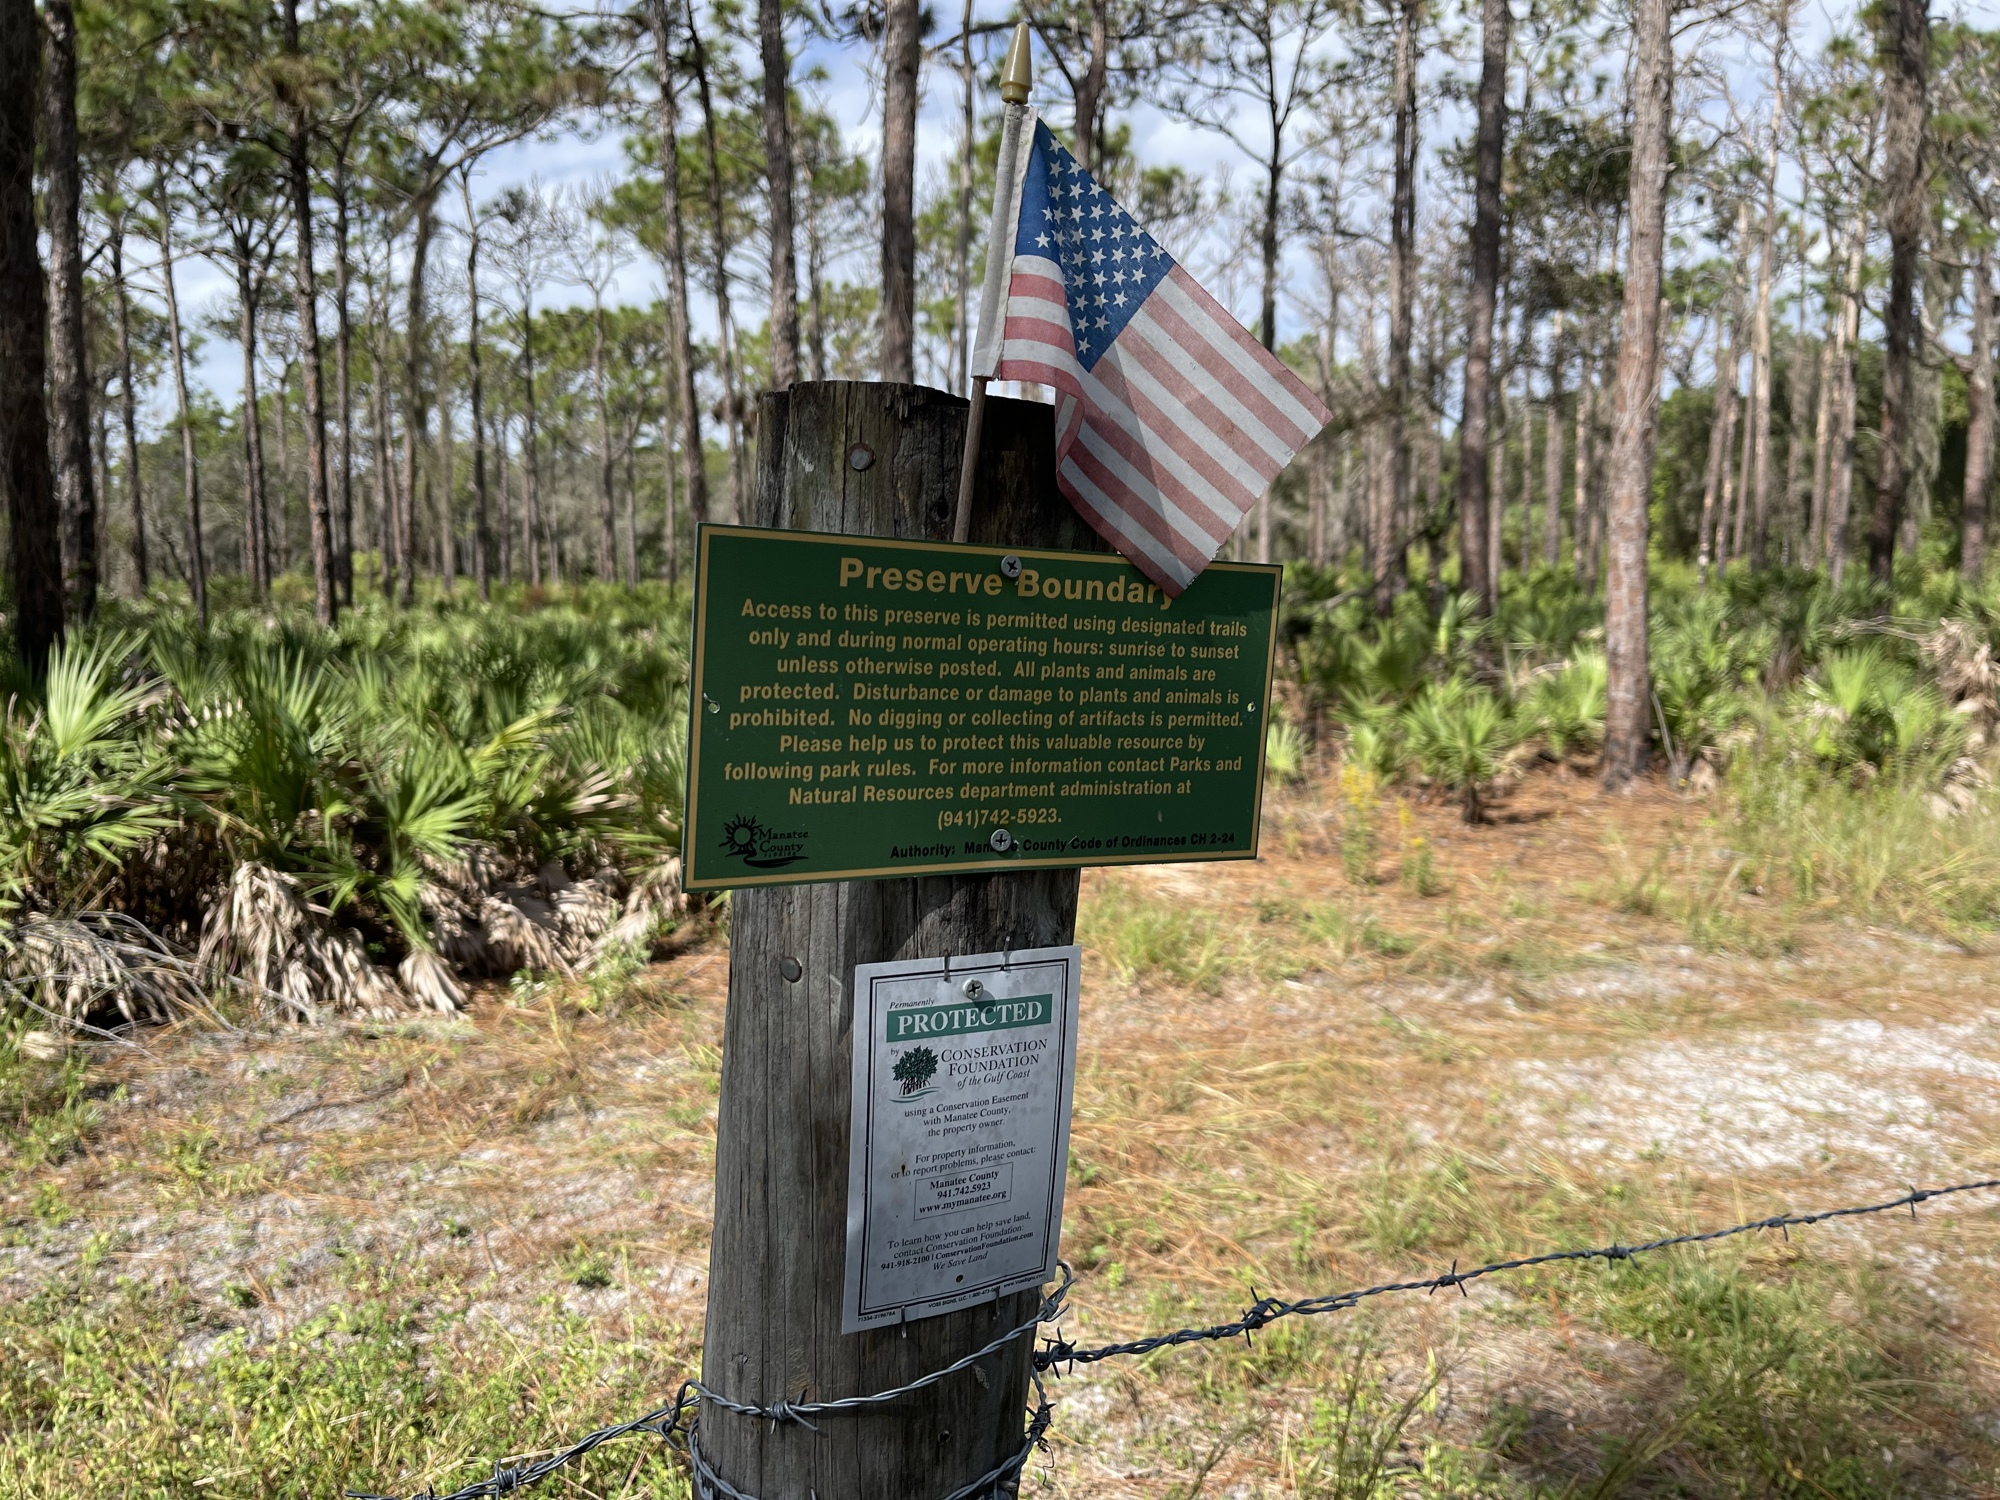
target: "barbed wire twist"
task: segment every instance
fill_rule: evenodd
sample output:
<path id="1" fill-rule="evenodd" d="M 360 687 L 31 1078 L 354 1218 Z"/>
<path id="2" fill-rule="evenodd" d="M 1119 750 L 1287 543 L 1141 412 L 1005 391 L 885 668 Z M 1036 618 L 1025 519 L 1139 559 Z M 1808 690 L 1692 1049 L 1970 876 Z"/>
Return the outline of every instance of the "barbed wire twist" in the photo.
<path id="1" fill-rule="evenodd" d="M 1367 1298 L 1393 1293 L 1457 1287 L 1463 1293 L 1465 1284 L 1494 1274 L 1550 1264 L 1599 1260 L 1613 1263 L 1671 1247 L 1716 1241 L 1756 1231 L 1799 1227 L 1844 1217 L 1873 1214 L 1908 1206 L 1914 1218 L 1916 1205 L 1934 1198 L 2000 1186 L 1999 1178 L 1911 1192 L 1887 1202 L 1799 1214 L 1776 1215 L 1716 1230 L 1664 1237 L 1636 1244 L 1559 1251 L 1493 1262 L 1460 1273 L 1455 1260 L 1451 1270 L 1433 1278 L 1385 1283 L 1362 1289 L 1293 1302 L 1261 1297 L 1235 1321 L 1202 1328 L 1185 1328 L 1136 1340 L 1079 1349 L 1057 1337 L 1036 1353 L 1037 1369 L 1093 1363 L 1109 1358 L 1145 1354 L 1160 1348 L 1245 1336 L 1287 1316 L 1311 1316 L 1351 1309 Z"/>
<path id="2" fill-rule="evenodd" d="M 993 1469 L 938 1500 L 983 1500 L 1020 1473 L 1053 1424 L 1053 1406 L 1041 1374 L 1193 1343 L 1245 1338 L 1281 1319 L 1350 1310 L 1369 1298 L 1395 1293 L 1458 1288 L 1487 1276 L 1546 1265 L 1601 1260 L 1613 1264 L 1669 1248 L 1713 1242 L 1758 1231 L 1789 1229 L 1908 1207 L 1914 1220 L 1918 1204 L 1958 1194 L 2000 1188 L 2000 1177 L 1911 1191 L 1888 1201 L 1797 1214 L 1778 1214 L 1718 1229 L 1662 1237 L 1641 1243 L 1556 1251 L 1488 1263 L 1462 1272 L 1456 1267 L 1430 1278 L 1394 1282 L 1292 1302 L 1260 1296 L 1233 1322 L 1180 1329 L 1133 1340 L 1080 1348 L 1058 1335 L 1033 1353 L 1030 1377 L 1036 1396 L 1021 1449 Z M 744 1417 L 817 1429 L 812 1418 L 856 1414 L 899 1400 L 968 1368 L 1020 1338 L 1060 1319 L 1075 1278 L 1070 1266 L 1060 1261 L 1061 1283 L 1044 1298 L 1034 1318 L 1001 1335 L 977 1351 L 903 1385 L 878 1392 L 821 1402 L 780 1400 L 763 1406 L 725 1398 L 694 1378 L 684 1382 L 674 1401 L 634 1420 L 594 1431 L 570 1446 L 523 1467 L 496 1467 L 494 1475 L 442 1495 L 428 1488 L 408 1500 L 487 1500 L 533 1485 L 610 1441 L 641 1433 L 651 1433 L 686 1456 L 699 1500 L 759 1500 L 718 1475 L 701 1454 L 697 1437 L 700 1406 L 710 1404 Z M 349 1489 L 348 1500 L 400 1500 L 396 1497 Z"/>

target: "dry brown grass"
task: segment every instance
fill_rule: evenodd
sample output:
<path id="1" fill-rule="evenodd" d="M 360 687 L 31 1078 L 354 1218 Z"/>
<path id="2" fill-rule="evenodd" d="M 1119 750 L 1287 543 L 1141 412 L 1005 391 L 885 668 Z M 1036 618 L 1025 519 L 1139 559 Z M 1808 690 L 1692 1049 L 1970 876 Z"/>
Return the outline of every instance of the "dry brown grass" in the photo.
<path id="1" fill-rule="evenodd" d="M 1066 1336 L 1086 1342 L 1234 1312 L 1252 1292 L 1315 1293 L 1482 1259 L 1845 1203 L 2000 1168 L 2000 962 L 1979 952 L 1873 928 L 1864 913 L 1801 912 L 1745 887 L 1710 805 L 1651 789 L 1623 799 L 1553 774 L 1528 778 L 1486 827 L 1466 827 L 1451 806 L 1385 805 L 1373 880 L 1349 880 L 1339 858 L 1341 799 L 1318 786 L 1275 799 L 1259 863 L 1089 872 L 1085 878 L 1083 1031 L 1065 1248 L 1083 1274 Z M 725 945 L 711 940 L 653 967 L 593 1014 L 577 989 L 480 992 L 468 1017 L 224 1040 L 187 1031 L 95 1068 L 102 1119 L 66 1161 L 0 1169 L 9 1249 L 0 1250 L 0 1300 L 23 1301 L 55 1277 L 86 1273 L 191 1289 L 212 1327 L 296 1328 L 340 1299 L 343 1256 L 417 1268 L 528 1349 L 555 1308 L 625 1337 L 642 1312 L 691 1331 L 701 1323 Z M 1856 1415 L 1806 1378 L 1755 1372 L 1743 1403 L 1800 1440 L 1749 1493 L 1947 1492 L 2000 1494 L 1988 1413 L 2000 1389 L 2000 1204 L 1959 1199 L 1906 1220 L 1868 1220 L 1642 1269 L 1545 1273 L 1261 1336 L 1255 1346 L 1168 1353 L 1066 1379 L 1052 1457 L 1028 1492 L 1061 1497 L 1737 1493 L 1730 1475 L 1760 1472 L 1709 1396 L 1758 1359 L 1703 1322 L 1747 1296 L 1757 1326 L 1797 1327 L 1888 1394 Z M 1334 1486 L 1327 1453 L 1342 1411 L 1389 1434 L 1405 1471 L 1379 1492 Z M 1835 1416 L 1869 1445 L 1861 1459 L 1811 1434 Z M 1421 887 L 1398 868 L 1427 846 L 1432 870 Z"/>

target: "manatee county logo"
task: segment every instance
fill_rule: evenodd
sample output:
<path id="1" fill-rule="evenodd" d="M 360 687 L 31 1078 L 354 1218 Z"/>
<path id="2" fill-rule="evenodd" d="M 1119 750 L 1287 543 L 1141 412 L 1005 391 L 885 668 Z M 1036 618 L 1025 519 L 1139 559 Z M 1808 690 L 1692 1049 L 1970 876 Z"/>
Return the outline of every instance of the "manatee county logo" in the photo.
<path id="1" fill-rule="evenodd" d="M 730 819 L 725 827 L 721 845 L 722 853 L 741 859 L 746 866 L 756 868 L 778 868 L 804 859 L 806 832 L 775 833 L 765 827 L 755 817 L 740 815 Z"/>
<path id="2" fill-rule="evenodd" d="M 900 1083 L 902 1095 L 914 1095 L 926 1087 L 937 1070 L 938 1059 L 934 1051 L 926 1046 L 918 1046 L 905 1051 L 897 1057 L 892 1069 L 892 1077 Z"/>

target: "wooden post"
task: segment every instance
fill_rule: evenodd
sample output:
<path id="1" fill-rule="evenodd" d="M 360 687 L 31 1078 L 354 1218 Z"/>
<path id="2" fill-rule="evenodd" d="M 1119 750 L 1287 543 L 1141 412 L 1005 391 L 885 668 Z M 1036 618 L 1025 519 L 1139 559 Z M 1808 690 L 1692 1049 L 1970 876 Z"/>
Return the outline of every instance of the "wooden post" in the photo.
<path id="1" fill-rule="evenodd" d="M 893 1388 L 954 1361 L 1033 1315 L 1038 1292 L 855 1336 L 840 1332 L 846 1238 L 853 969 L 858 963 L 1065 944 L 1073 941 L 1078 872 L 1032 872 L 783 886 L 736 890 L 731 906 L 731 966 L 723 1055 L 703 1382 L 727 1398 L 746 1403 L 833 1399 Z M 972 1369 L 867 1415 L 815 1417 L 816 1428 L 741 1417 L 711 1404 L 701 1409 L 699 1441 L 704 1458 L 726 1482 L 763 1500 L 935 1500 L 1009 1459 L 1022 1445 L 1031 1345 L 1026 1337 Z M 762 398 L 758 421 L 759 481 L 749 521 L 767 527 L 944 540 L 950 536 L 969 403 L 920 386 L 810 381 Z M 992 397 L 977 461 L 973 542 L 1103 551 L 1104 546 L 1056 490 L 1051 406 Z"/>

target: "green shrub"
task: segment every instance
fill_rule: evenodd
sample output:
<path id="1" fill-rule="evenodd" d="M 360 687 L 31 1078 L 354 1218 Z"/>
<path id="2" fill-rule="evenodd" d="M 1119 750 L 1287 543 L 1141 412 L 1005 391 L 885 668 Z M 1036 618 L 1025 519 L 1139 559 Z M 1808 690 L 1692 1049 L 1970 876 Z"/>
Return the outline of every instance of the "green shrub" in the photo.
<path id="1" fill-rule="evenodd" d="M 181 807 L 173 785 L 175 761 L 163 741 L 157 684 L 126 680 L 120 666 L 135 647 L 134 637 L 113 634 L 57 647 L 37 695 L 10 698 L 0 722 L 0 910 L 24 908 L 65 916 L 96 904 L 130 855 L 176 822 Z"/>
<path id="2" fill-rule="evenodd" d="M 478 848 L 529 874 L 552 860 L 592 869 L 608 863 L 635 874 L 677 853 L 681 812 L 687 641 L 685 598 L 656 590 L 591 592 L 577 605 L 528 611 L 465 601 L 423 612 L 363 607 L 332 632 L 282 616 L 225 615 L 207 632 L 173 611 L 132 616 L 137 627 L 80 635 L 56 654 L 45 682 L 11 701 L 0 723 L 0 904 L 48 915 L 111 906 L 189 940 L 229 867 L 258 862 L 290 878 L 338 924 L 358 928 L 379 957 L 432 947 L 432 897 L 439 872 Z"/>
<path id="3" fill-rule="evenodd" d="M 1265 772 L 1267 780 L 1278 786 L 1291 784 L 1304 776 L 1310 751 L 1305 738 L 1298 727 L 1282 716 L 1274 713 L 1268 719 L 1265 755 Z"/>
<path id="4" fill-rule="evenodd" d="M 1456 679 L 1430 688 L 1412 703 L 1405 715 L 1412 754 L 1424 773 L 1455 792 L 1461 800 L 1464 819 L 1471 824 L 1484 820 L 1483 788 L 1499 773 L 1502 757 L 1513 742 L 1513 730 L 1504 708 L 1489 690 Z"/>
<path id="5" fill-rule="evenodd" d="M 1608 667 L 1602 651 L 1587 648 L 1576 651 L 1557 671 L 1540 673 L 1531 682 L 1522 714 L 1527 728 L 1542 738 L 1549 752 L 1559 759 L 1576 750 L 1595 751 L 1602 742 L 1607 702 Z"/>

